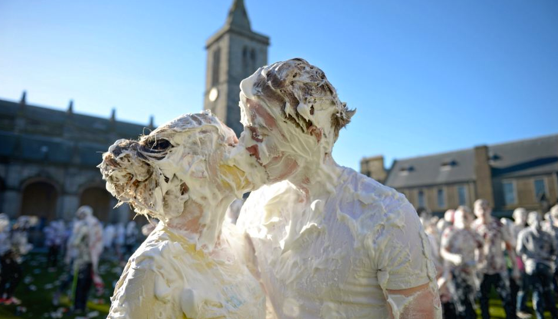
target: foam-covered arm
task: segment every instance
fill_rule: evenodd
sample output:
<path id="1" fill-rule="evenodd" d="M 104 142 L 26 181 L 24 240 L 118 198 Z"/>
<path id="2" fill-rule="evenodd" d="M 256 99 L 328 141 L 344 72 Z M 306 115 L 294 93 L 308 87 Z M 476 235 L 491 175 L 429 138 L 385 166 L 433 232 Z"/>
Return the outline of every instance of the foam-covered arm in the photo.
<path id="1" fill-rule="evenodd" d="M 400 290 L 388 290 L 388 302 L 390 310 L 390 318 L 409 319 L 413 318 L 430 319 L 442 319 L 442 314 L 440 301 L 437 289 L 434 288 L 432 284 L 427 283 L 427 284 L 412 288 Z"/>
<path id="2" fill-rule="evenodd" d="M 452 253 L 449 252 L 446 248 L 442 248 L 441 251 L 441 255 L 443 259 L 449 261 L 454 264 L 456 265 L 460 265 L 462 262 L 462 256 L 458 254 Z"/>
<path id="3" fill-rule="evenodd" d="M 393 223 L 389 223 L 376 234 L 374 234 L 371 242 L 376 249 L 372 252 L 373 264 L 376 268 L 379 282 L 383 290 L 391 314 L 394 319 L 417 318 L 441 318 L 441 306 L 436 283 L 436 272 L 430 251 L 431 249 L 429 241 L 412 206 L 407 202 L 398 201 L 385 206 L 389 216 L 393 216 Z"/>

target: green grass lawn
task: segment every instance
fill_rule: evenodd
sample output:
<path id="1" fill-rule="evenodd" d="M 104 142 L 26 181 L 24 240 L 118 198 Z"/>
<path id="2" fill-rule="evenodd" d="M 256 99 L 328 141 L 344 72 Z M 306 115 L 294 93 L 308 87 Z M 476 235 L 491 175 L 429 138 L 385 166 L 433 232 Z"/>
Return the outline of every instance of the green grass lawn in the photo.
<path id="1" fill-rule="evenodd" d="M 506 318 L 504 309 L 503 309 L 501 300 L 499 300 L 496 293 L 493 289 L 489 303 L 490 305 L 489 309 L 491 317 L 491 319 L 504 319 Z M 533 309 L 531 301 L 529 297 L 527 304 L 528 309 L 531 309 L 532 319 L 536 319 L 535 313 Z M 480 307 L 477 302 L 477 308 L 476 310 L 478 319 L 482 317 L 481 316 Z M 545 312 L 545 318 L 551 318 L 550 312 Z"/>
<path id="2" fill-rule="evenodd" d="M 57 318 L 59 313 L 64 318 L 78 318 L 82 317 L 95 318 L 106 318 L 110 305 L 110 296 L 112 295 L 114 282 L 119 278 L 122 268 L 118 267 L 117 263 L 113 261 L 101 260 L 99 268 L 105 287 L 103 294 L 97 297 L 92 288 L 89 297 L 86 313 L 78 316 L 71 315 L 68 313 L 71 308 L 71 301 L 69 297 L 63 293 L 58 306 L 54 306 L 52 303 L 54 293 L 57 291 L 59 283 L 67 272 L 61 266 L 51 273 L 46 265 L 46 254 L 36 253 L 30 253 L 22 264 L 23 268 L 23 280 L 17 288 L 14 295 L 22 301 L 21 305 L 0 305 L 0 318 L 4 319 L 27 318 L 31 319 L 50 318 Z"/>
<path id="3" fill-rule="evenodd" d="M 0 305 L 0 319 L 12 319 L 27 318 L 31 319 L 50 318 L 57 318 L 58 313 L 63 315 L 59 318 L 77 318 L 68 313 L 72 303 L 68 295 L 62 297 L 58 306 L 52 305 L 53 294 L 58 288 L 58 284 L 66 272 L 61 267 L 55 271 L 49 272 L 46 266 L 46 254 L 34 253 L 27 256 L 22 266 L 25 280 L 21 282 L 16 291 L 15 296 L 23 301 L 20 306 L 12 305 L 8 306 Z M 115 281 L 119 278 L 122 268 L 118 267 L 117 262 L 105 260 L 100 261 L 99 269 L 105 285 L 105 291 L 101 296 L 97 296 L 91 291 L 86 313 L 81 315 L 90 318 L 106 318 L 110 305 L 110 299 Z M 490 309 L 491 317 L 495 319 L 505 319 L 505 314 L 500 301 L 493 292 L 493 297 L 490 301 Z M 477 309 L 478 317 L 480 319 L 480 309 Z M 527 305 L 532 309 L 530 300 Z M 550 318 L 549 312 L 544 318 Z"/>

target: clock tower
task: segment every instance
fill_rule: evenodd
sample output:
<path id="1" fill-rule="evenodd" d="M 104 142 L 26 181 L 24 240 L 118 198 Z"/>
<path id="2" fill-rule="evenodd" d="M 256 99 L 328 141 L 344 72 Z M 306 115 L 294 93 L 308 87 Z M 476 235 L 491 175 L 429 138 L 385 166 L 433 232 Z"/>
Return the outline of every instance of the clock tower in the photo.
<path id="1" fill-rule="evenodd" d="M 269 37 L 252 31 L 245 5 L 243 0 L 234 0 L 224 26 L 206 41 L 207 56 L 206 79 L 204 97 L 204 109 L 210 110 L 239 135 L 244 130 L 240 121 L 239 96 L 240 90 L 239 85 L 241 80 L 249 76 L 260 67 L 267 64 L 267 54 L 269 43 Z"/>

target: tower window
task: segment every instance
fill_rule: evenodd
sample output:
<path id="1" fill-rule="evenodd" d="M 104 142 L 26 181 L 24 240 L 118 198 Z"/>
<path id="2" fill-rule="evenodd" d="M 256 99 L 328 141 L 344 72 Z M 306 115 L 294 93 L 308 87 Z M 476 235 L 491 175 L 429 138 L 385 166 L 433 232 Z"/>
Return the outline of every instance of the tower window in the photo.
<path id="1" fill-rule="evenodd" d="M 248 49 L 245 45 L 243 48 L 242 55 L 242 67 L 244 71 L 248 75 L 250 71 L 249 63 L 248 58 Z"/>
<path id="2" fill-rule="evenodd" d="M 254 72 L 257 68 L 256 59 L 256 54 L 254 49 L 252 47 L 250 54 L 251 64 L 251 68 L 250 72 Z"/>
<path id="3" fill-rule="evenodd" d="M 221 52 L 220 48 L 217 48 L 213 53 L 213 57 L 212 76 L 211 85 L 214 86 L 218 85 L 219 83 L 220 63 L 220 58 Z"/>
<path id="4" fill-rule="evenodd" d="M 254 48 L 249 48 L 245 46 L 244 48 L 243 46 L 242 57 L 242 63 L 243 71 L 248 75 L 255 71 L 257 67 L 256 60 L 256 53 Z"/>

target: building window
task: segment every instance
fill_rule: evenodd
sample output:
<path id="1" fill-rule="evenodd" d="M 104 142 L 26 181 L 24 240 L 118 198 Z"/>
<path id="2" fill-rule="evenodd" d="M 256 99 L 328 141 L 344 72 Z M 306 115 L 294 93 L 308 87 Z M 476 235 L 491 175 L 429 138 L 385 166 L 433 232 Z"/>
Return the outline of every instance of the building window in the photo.
<path id="1" fill-rule="evenodd" d="M 215 86 L 219 84 L 220 63 L 220 52 L 221 52 L 220 48 L 216 48 L 213 52 L 213 60 L 212 73 L 212 77 L 211 86 Z"/>
<path id="2" fill-rule="evenodd" d="M 457 162 L 455 160 L 451 159 L 450 159 L 442 162 L 441 166 L 441 170 L 450 170 L 452 167 L 457 166 Z"/>
<path id="3" fill-rule="evenodd" d="M 242 51 L 242 65 L 244 72 L 248 75 L 255 71 L 257 67 L 256 60 L 256 52 L 254 48 L 249 48 L 245 46 Z"/>
<path id="4" fill-rule="evenodd" d="M 509 205 L 516 204 L 517 201 L 516 196 L 515 183 L 511 181 L 507 181 L 509 182 L 503 182 L 504 198 L 505 205 Z"/>
<path id="5" fill-rule="evenodd" d="M 534 180 L 535 200 L 537 201 L 539 200 L 541 195 L 544 194 L 546 194 L 546 189 L 545 180 L 543 179 L 536 179 Z"/>
<path id="6" fill-rule="evenodd" d="M 444 208 L 446 207 L 445 198 L 445 193 L 444 189 L 438 189 L 437 192 L 437 203 L 439 208 Z"/>
<path id="7" fill-rule="evenodd" d="M 412 166 L 405 166 L 401 167 L 399 171 L 400 173 L 400 175 L 408 175 L 409 173 L 414 171 L 414 167 Z"/>
<path id="8" fill-rule="evenodd" d="M 424 193 L 421 189 L 419 192 L 418 190 L 418 207 L 425 208 L 426 206 L 425 198 Z"/>
<path id="9" fill-rule="evenodd" d="M 255 70 L 256 66 L 256 54 L 255 49 L 252 48 L 250 52 L 250 57 L 253 71 L 252 69 L 251 72 L 253 72 Z"/>
<path id="10" fill-rule="evenodd" d="M 242 56 L 242 64 L 243 72 L 246 72 L 244 73 L 249 74 L 250 70 L 248 59 L 248 49 L 245 45 L 245 47 L 243 47 Z"/>
<path id="11" fill-rule="evenodd" d="M 465 186 L 463 185 L 461 185 L 457 187 L 458 195 L 458 202 L 460 206 L 463 205 L 467 205 L 467 190 Z"/>

